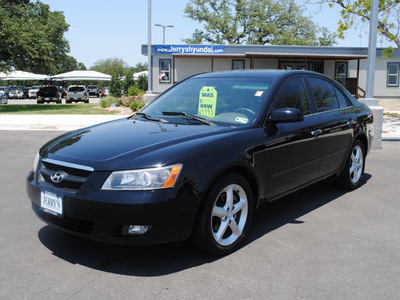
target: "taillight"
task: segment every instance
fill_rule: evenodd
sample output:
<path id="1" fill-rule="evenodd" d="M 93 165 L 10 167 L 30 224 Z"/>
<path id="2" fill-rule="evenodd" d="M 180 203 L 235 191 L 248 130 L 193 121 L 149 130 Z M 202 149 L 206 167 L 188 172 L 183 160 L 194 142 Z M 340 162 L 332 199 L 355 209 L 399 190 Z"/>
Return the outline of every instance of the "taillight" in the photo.
<path id="1" fill-rule="evenodd" d="M 56 93 L 56 97 L 59 97 L 59 93 L 57 91 Z"/>
<path id="2" fill-rule="evenodd" d="M 87 96 L 87 94 L 88 93 L 84 92 L 84 96 Z"/>

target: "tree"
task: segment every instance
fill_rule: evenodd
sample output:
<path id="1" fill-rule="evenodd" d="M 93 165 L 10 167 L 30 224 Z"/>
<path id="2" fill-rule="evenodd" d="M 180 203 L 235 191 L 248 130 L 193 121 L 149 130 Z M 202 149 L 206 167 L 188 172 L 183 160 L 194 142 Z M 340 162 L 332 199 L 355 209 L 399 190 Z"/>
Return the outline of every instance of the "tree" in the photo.
<path id="1" fill-rule="evenodd" d="M 59 63 L 58 69 L 58 73 L 62 73 L 71 71 L 76 70 L 86 70 L 86 68 L 84 64 L 82 63 L 78 63 L 76 59 L 74 57 L 66 55 Z"/>
<path id="2" fill-rule="evenodd" d="M 353 27 L 356 29 L 360 26 L 370 21 L 371 1 L 369 0 L 322 0 L 318 3 L 325 3 L 332 7 L 335 5 L 341 7 L 341 11 L 342 20 L 339 20 L 338 25 L 338 34 L 339 38 L 344 38 L 344 32 Z M 400 0 L 379 0 L 378 17 L 378 32 L 389 41 L 395 44 L 400 49 Z"/>
<path id="3" fill-rule="evenodd" d="M 203 24 L 204 30 L 196 29 L 191 38 L 183 40 L 192 44 L 200 44 L 204 42 L 214 44 L 249 44 L 262 45 L 266 44 L 281 45 L 331 45 L 335 43 L 335 37 L 324 28 L 325 36 L 316 37 L 321 30 L 310 18 L 304 15 L 304 9 L 297 5 L 295 0 L 192 0 L 186 6 L 184 11 L 186 17 L 198 21 Z"/>
<path id="4" fill-rule="evenodd" d="M 135 85 L 135 82 L 133 76 L 133 71 L 128 71 L 128 73 L 125 78 L 123 84 L 125 93 L 126 92 L 128 92 L 129 88 L 130 87 Z"/>
<path id="5" fill-rule="evenodd" d="M 110 58 L 106 59 L 102 59 L 95 62 L 94 66 L 91 67 L 91 70 L 93 70 L 107 74 L 111 75 L 116 74 L 120 76 L 125 76 L 129 70 L 129 66 L 122 59 L 116 58 Z"/>
<path id="6" fill-rule="evenodd" d="M 147 91 L 148 89 L 148 79 L 147 75 L 140 75 L 138 79 L 136 85 L 137 83 L 138 88 L 144 91 Z"/>
<path id="7" fill-rule="evenodd" d="M 122 85 L 119 74 L 118 73 L 114 73 L 112 76 L 110 84 L 110 94 L 115 97 L 121 97 L 121 91 Z"/>
<path id="8" fill-rule="evenodd" d="M 69 51 L 69 44 L 63 34 L 68 30 L 69 25 L 65 22 L 65 18 L 62 12 L 51 12 L 48 5 L 44 4 L 39 1 L 32 3 L 28 0 L 0 0 L 0 71 L 8 71 L 13 68 L 21 70 L 47 74 L 55 74 L 58 70 L 59 62 L 66 58 L 66 55 Z"/>
<path id="9" fill-rule="evenodd" d="M 132 69 L 133 72 L 135 73 L 148 70 L 148 64 L 146 63 L 137 63 Z"/>

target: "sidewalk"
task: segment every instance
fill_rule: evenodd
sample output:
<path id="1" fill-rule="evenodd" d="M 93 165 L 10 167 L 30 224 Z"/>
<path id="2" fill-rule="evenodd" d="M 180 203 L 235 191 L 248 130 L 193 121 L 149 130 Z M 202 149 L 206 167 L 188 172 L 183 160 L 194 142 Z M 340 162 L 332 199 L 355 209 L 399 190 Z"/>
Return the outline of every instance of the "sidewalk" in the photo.
<path id="1" fill-rule="evenodd" d="M 128 117 L 128 115 L 0 115 L 0 130 L 52 130 L 69 131 L 93 125 L 95 124 L 109 121 Z M 382 138 L 400 138 L 400 117 L 390 117 L 384 116 Z"/>
<path id="2" fill-rule="evenodd" d="M 104 122 L 128 117 L 128 115 L 11 115 L 5 114 L 0 116 L 0 130 L 54 130 L 69 131 L 85 127 Z"/>

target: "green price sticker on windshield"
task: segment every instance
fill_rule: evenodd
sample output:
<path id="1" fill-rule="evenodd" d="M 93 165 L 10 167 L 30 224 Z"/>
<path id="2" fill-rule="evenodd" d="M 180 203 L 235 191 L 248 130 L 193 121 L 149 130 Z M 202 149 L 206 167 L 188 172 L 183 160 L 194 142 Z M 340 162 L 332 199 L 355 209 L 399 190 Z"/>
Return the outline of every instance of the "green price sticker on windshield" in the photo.
<path id="1" fill-rule="evenodd" d="M 204 87 L 200 90 L 199 99 L 198 115 L 203 116 L 211 117 L 215 117 L 217 98 L 217 92 L 214 87 Z"/>

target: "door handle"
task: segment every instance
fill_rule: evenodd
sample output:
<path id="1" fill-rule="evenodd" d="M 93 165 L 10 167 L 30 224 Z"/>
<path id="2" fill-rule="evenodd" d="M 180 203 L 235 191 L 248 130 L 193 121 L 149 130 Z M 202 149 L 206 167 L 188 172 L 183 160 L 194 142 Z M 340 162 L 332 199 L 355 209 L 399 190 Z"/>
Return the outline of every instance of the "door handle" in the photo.
<path id="1" fill-rule="evenodd" d="M 351 126 L 357 123 L 357 122 L 353 120 L 349 120 L 347 123 L 347 125 Z"/>
<path id="2" fill-rule="evenodd" d="M 322 135 L 322 130 L 320 129 L 312 131 L 311 130 L 311 135 L 315 137 L 318 137 L 321 133 Z"/>

